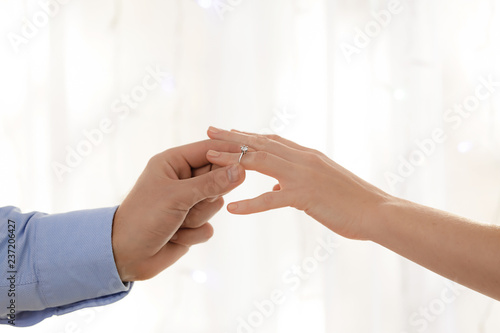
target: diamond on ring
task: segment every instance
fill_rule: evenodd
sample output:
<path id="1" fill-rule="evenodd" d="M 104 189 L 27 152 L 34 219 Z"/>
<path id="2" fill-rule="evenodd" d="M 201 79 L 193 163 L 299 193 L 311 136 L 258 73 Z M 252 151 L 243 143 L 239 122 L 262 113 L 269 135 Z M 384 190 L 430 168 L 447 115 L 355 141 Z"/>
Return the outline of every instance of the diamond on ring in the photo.
<path id="1" fill-rule="evenodd" d="M 244 145 L 243 145 L 239 148 L 241 148 L 241 154 L 239 158 L 239 163 L 240 163 L 243 156 L 244 155 L 248 152 L 248 146 Z"/>

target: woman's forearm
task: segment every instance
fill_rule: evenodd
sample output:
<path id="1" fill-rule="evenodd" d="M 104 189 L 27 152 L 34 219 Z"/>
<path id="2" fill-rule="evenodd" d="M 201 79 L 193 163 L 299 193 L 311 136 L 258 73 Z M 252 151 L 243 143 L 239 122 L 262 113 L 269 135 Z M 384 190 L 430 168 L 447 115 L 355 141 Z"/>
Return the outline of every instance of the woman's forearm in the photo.
<path id="1" fill-rule="evenodd" d="M 370 239 L 375 242 L 439 274 L 500 301 L 500 226 L 476 223 L 455 215 L 400 199 L 396 198 L 381 205 L 379 210 L 375 214 L 370 224 Z"/>

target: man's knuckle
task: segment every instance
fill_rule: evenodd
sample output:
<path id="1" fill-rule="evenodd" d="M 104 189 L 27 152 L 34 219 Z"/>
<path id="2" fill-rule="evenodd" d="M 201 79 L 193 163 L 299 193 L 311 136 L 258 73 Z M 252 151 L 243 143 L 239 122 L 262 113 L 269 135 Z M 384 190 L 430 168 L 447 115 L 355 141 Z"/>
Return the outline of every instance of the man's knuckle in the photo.
<path id="1" fill-rule="evenodd" d="M 172 215 L 178 215 L 186 214 L 191 208 L 191 204 L 178 194 L 183 190 L 178 186 L 170 186 L 169 190 L 164 192 L 161 198 L 164 204 L 164 210 Z"/>
<path id="2" fill-rule="evenodd" d="M 163 213 L 168 216 L 174 219 L 175 220 L 184 220 L 188 212 L 188 207 L 187 209 L 185 203 L 177 200 L 174 201 L 172 201 L 170 205 L 162 210 Z"/>
<path id="3" fill-rule="evenodd" d="M 214 235 L 214 231 L 213 228 L 207 227 L 206 229 L 205 227 L 204 234 L 204 238 L 205 240 L 209 240 Z"/>
<path id="4" fill-rule="evenodd" d="M 148 164 L 148 166 L 157 165 L 160 161 L 161 157 L 160 154 L 157 154 L 153 156 L 149 159 Z"/>
<path id="5" fill-rule="evenodd" d="M 199 219 L 196 220 L 192 219 L 188 221 L 187 220 L 186 227 L 189 228 L 198 228 L 204 225 L 206 222 Z"/>
<path id="6" fill-rule="evenodd" d="M 206 197 L 209 197 L 217 194 L 219 189 L 226 178 L 224 176 L 218 177 L 217 177 L 216 173 L 208 173 L 207 176 L 206 181 L 204 186 Z"/>

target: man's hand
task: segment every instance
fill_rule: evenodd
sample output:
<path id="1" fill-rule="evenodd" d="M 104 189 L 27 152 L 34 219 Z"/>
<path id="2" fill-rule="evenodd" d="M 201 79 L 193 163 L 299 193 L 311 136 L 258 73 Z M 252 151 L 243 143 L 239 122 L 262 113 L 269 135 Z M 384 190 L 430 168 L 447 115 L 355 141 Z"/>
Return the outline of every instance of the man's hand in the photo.
<path id="1" fill-rule="evenodd" d="M 234 165 L 214 170 L 206 158 L 207 151 L 212 150 L 236 152 L 240 151 L 240 146 L 236 143 L 208 140 L 171 149 L 153 157 L 131 191 L 115 214 L 113 225 L 112 242 L 116 265 L 122 281 L 146 280 L 156 275 L 174 263 L 187 252 L 190 246 L 207 241 L 213 234 L 213 228 L 207 221 L 220 210 L 224 204 L 222 196 L 237 187 L 244 181 L 245 171 L 240 165 Z"/>

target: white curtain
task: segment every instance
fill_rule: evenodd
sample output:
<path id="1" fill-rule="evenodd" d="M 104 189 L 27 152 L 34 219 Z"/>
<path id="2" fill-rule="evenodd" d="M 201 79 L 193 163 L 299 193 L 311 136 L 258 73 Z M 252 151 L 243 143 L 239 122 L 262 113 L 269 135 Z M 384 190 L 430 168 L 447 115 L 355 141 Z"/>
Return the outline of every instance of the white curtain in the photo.
<path id="1" fill-rule="evenodd" d="M 168 1 L 90 0 L 53 1 L 7 0 L 0 2 L 0 204 L 52 213 L 116 205 L 125 197 L 151 156 L 168 148 L 204 139 L 208 125 L 258 132 L 273 132 L 319 150 L 365 179 L 395 195 L 489 223 L 500 223 L 500 85 L 500 15 L 497 0 L 391 0 L 172 0 Z M 251 216 L 232 216 L 224 210 L 212 221 L 217 232 L 211 242 L 193 248 L 185 258 L 153 280 L 136 284 L 129 297 L 115 304 L 52 318 L 25 332 L 280 332 L 498 332 L 500 328 L 500 303 L 467 289 L 461 288 L 377 245 L 342 239 L 298 211 L 284 209 Z M 227 201 L 251 197 L 271 188 L 274 180 L 250 172 L 246 183 L 227 197 Z M 334 242 L 334 249 L 321 262 L 313 255 L 323 243 Z M 157 81 L 142 82 L 150 72 L 159 72 Z M 14 332 L 12 328 L 2 327 L 2 332 Z"/>

